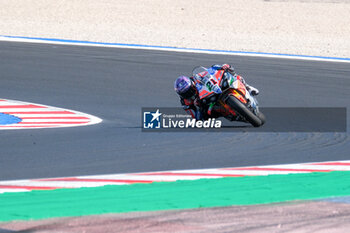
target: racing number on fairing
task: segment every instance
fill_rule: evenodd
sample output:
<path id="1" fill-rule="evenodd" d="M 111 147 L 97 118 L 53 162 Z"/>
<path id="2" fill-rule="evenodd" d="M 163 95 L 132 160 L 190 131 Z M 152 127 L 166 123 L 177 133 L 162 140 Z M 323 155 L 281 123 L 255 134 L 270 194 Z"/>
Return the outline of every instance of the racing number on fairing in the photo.
<path id="1" fill-rule="evenodd" d="M 206 85 L 209 91 L 212 91 L 213 87 L 213 85 L 209 80 L 208 82 L 207 80 Z"/>
<path id="2" fill-rule="evenodd" d="M 206 85 L 209 91 L 212 91 L 214 89 L 214 85 L 215 85 L 218 83 L 212 78 L 210 79 L 206 82 Z"/>

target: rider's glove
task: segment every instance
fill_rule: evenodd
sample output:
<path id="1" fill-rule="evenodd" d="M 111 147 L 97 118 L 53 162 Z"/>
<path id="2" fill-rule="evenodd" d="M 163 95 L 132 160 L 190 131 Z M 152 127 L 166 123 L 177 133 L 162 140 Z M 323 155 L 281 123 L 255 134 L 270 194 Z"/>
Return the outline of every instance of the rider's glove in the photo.
<path id="1" fill-rule="evenodd" d="M 234 69 L 231 65 L 227 64 L 223 64 L 222 67 L 222 69 L 229 72 L 233 75 L 234 75 L 235 71 L 234 73 Z"/>
<path id="2" fill-rule="evenodd" d="M 213 65 L 212 68 L 218 70 L 220 69 L 223 70 L 230 72 L 233 76 L 234 74 L 234 69 L 231 65 L 227 64 L 222 64 L 224 65 Z"/>

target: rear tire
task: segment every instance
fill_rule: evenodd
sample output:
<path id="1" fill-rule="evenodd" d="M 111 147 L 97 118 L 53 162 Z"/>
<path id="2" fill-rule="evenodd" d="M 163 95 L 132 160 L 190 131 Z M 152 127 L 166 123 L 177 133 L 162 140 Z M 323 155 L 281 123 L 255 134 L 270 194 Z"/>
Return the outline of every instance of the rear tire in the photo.
<path id="1" fill-rule="evenodd" d="M 233 96 L 229 95 L 226 101 L 226 102 L 228 105 L 240 115 L 243 117 L 250 123 L 255 127 L 258 127 L 262 125 L 263 123 L 261 119 L 252 112 L 241 102 Z"/>

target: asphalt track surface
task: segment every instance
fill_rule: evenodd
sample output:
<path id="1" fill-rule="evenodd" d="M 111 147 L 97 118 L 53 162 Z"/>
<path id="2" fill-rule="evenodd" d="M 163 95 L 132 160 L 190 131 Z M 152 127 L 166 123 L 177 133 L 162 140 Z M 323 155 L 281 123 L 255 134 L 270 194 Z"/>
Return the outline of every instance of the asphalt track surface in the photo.
<path id="1" fill-rule="evenodd" d="M 103 119 L 103 123 L 92 126 L 52 129 L 0 130 L 0 180 L 122 173 L 152 171 L 262 165 L 349 159 L 350 143 L 348 133 L 258 133 L 249 132 L 155 133 L 141 132 L 141 107 L 179 107 L 179 100 L 173 89 L 174 78 L 182 74 L 189 74 L 194 66 L 199 65 L 208 66 L 215 63 L 229 63 L 234 65 L 238 73 L 242 74 L 250 84 L 259 88 L 261 93 L 259 99 L 261 106 L 270 107 L 350 107 L 350 63 L 343 63 L 235 56 L 199 54 L 114 48 L 37 44 L 9 42 L 0 42 L 0 98 L 24 101 L 70 109 L 94 115 Z"/>

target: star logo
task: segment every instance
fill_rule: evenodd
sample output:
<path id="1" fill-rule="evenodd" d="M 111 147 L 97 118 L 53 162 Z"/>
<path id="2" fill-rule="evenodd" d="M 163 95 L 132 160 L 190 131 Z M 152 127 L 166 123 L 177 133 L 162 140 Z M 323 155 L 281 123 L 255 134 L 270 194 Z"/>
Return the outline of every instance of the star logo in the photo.
<path id="1" fill-rule="evenodd" d="M 152 122 L 157 119 L 158 122 L 159 120 L 159 116 L 161 116 L 161 113 L 159 113 L 159 109 L 156 109 L 158 110 L 154 113 L 151 113 L 151 114 L 153 117 L 151 121 Z"/>
<path id="2" fill-rule="evenodd" d="M 161 119 L 162 112 L 161 114 L 158 108 L 157 111 L 153 112 L 143 112 L 143 128 L 147 129 L 149 128 L 154 129 L 161 128 Z"/>

